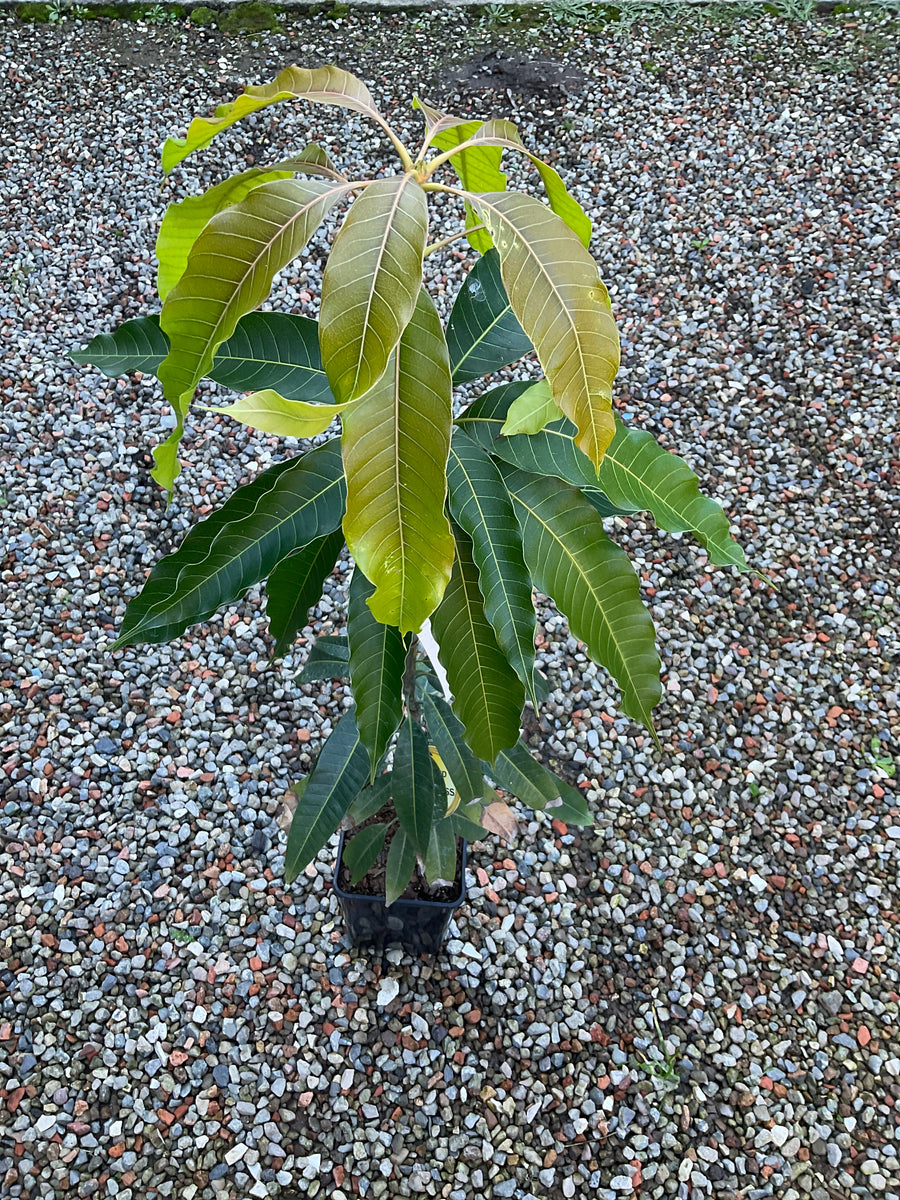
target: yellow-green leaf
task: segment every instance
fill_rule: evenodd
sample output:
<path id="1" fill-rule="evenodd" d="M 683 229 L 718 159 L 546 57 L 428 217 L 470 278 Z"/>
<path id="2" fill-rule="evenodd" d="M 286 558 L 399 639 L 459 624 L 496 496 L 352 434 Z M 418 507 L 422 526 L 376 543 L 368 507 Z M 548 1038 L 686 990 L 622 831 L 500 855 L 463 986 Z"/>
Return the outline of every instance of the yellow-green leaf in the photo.
<path id="1" fill-rule="evenodd" d="M 350 73 L 332 66 L 310 69 L 293 66 L 285 69 L 269 84 L 249 87 L 233 101 L 219 106 L 212 118 L 196 118 L 190 123 L 186 138 L 168 138 L 162 152 L 163 171 L 167 174 L 188 155 L 210 143 L 216 135 L 246 116 L 279 102 L 301 98 L 316 103 L 339 106 L 363 114 L 383 125 L 383 120 L 366 85 Z"/>
<path id="2" fill-rule="evenodd" d="M 303 401 L 286 399 L 274 390 L 266 389 L 246 396 L 228 406 L 202 406 L 207 410 L 225 415 L 261 432 L 277 436 L 301 438 L 310 438 L 328 429 L 332 422 L 348 406 L 311 403 Z"/>
<path id="3" fill-rule="evenodd" d="M 557 171 L 527 149 L 522 141 L 514 124 L 507 120 L 494 119 L 484 122 L 470 137 L 462 154 L 470 154 L 469 146 L 476 148 L 482 146 L 499 147 L 501 155 L 503 149 L 511 150 L 525 155 L 536 168 L 543 184 L 551 209 L 556 212 L 577 235 L 585 247 L 589 245 L 592 234 L 591 223 L 585 212 L 569 193 Z M 468 190 L 480 190 L 465 185 Z"/>
<path id="4" fill-rule="evenodd" d="M 170 351 L 156 373 L 176 414 L 176 428 L 165 444 L 154 451 L 157 466 L 152 475 L 163 486 L 170 489 L 178 471 L 177 452 L 184 425 L 184 417 L 198 381 L 210 371 L 217 348 L 232 335 L 240 318 L 257 307 L 267 296 L 274 274 L 301 252 L 328 210 L 350 189 L 348 184 L 313 181 L 279 180 L 256 187 L 239 203 L 214 216 L 194 243 L 184 274 L 165 300 L 159 325 L 170 341 Z"/>
<path id="5" fill-rule="evenodd" d="M 466 142 L 466 148 L 453 155 L 449 162 L 464 189 L 471 192 L 494 192 L 506 189 L 507 176 L 500 169 L 503 148 L 487 145 L 469 144 L 473 136 L 483 125 L 483 121 L 461 121 L 432 109 L 426 115 L 430 125 L 428 141 L 442 151 L 452 150 Z M 480 253 L 486 253 L 493 244 L 489 232 L 484 229 L 474 229 L 468 235 L 469 244 Z M 466 201 L 466 229 L 481 223 L 471 204 Z"/>
<path id="6" fill-rule="evenodd" d="M 412 318 L 379 383 L 343 413 L 342 452 L 348 491 L 344 530 L 350 553 L 376 589 L 369 603 L 375 617 L 384 624 L 398 626 L 402 632 L 416 632 L 439 603 L 449 579 L 453 561 L 453 538 L 444 510 L 447 489 L 446 472 L 452 418 L 449 358 L 439 316 L 423 288 Z"/>
<path id="7" fill-rule="evenodd" d="M 503 436 L 512 436 L 518 434 L 534 435 L 540 432 L 548 424 L 562 418 L 562 414 L 553 398 L 549 385 L 546 380 L 540 380 L 521 394 L 510 404 L 506 419 L 500 431 Z"/>
<path id="8" fill-rule="evenodd" d="M 179 202 L 170 204 L 163 217 L 155 249 L 158 264 L 158 292 L 162 301 L 184 273 L 190 251 L 200 233 L 213 216 L 240 201 L 255 188 L 265 183 L 299 174 L 323 175 L 339 182 L 343 179 L 324 150 L 311 142 L 299 155 L 265 168 L 251 168 L 212 187 L 199 196 L 190 196 Z"/>
<path id="9" fill-rule="evenodd" d="M 426 194 L 413 175 L 399 175 L 374 181 L 355 201 L 335 240 L 323 275 L 320 323 L 320 342 L 323 363 L 336 399 L 340 402 L 352 401 L 370 390 L 384 374 L 389 359 L 415 309 L 420 289 L 428 220 Z"/>
<path id="10" fill-rule="evenodd" d="M 516 193 L 494 193 L 480 196 L 466 195 L 488 227 L 499 252 L 503 282 L 517 318 L 533 344 L 550 385 L 556 404 L 577 426 L 576 443 L 598 469 L 616 430 L 612 410 L 612 386 L 619 363 L 619 340 L 608 297 L 594 261 L 574 232 L 555 214 L 534 197 Z"/>

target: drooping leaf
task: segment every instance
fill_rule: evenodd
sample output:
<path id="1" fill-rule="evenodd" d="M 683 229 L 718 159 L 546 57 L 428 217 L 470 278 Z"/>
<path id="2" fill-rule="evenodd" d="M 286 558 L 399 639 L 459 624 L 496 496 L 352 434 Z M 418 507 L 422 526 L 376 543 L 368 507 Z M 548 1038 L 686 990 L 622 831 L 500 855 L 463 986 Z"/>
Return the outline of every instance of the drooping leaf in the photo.
<path id="1" fill-rule="evenodd" d="M 464 810 L 458 810 L 448 815 L 447 819 L 457 836 L 471 842 L 481 840 L 487 831 L 480 823 L 480 818 L 482 811 L 481 805 L 471 804 Z"/>
<path id="2" fill-rule="evenodd" d="M 155 466 L 154 479 L 169 490 L 179 471 L 177 452 L 184 425 L 184 417 L 197 384 L 211 369 L 217 348 L 232 335 L 240 318 L 257 307 L 267 296 L 274 274 L 300 253 L 329 209 L 350 189 L 348 184 L 285 179 L 255 187 L 241 202 L 214 216 L 195 241 L 182 277 L 166 298 L 159 322 L 170 341 L 170 352 L 158 370 L 158 377 L 176 414 L 176 427 L 165 443 L 154 450 Z"/>
<path id="3" fill-rule="evenodd" d="M 452 886 L 456 878 L 457 862 L 457 835 L 449 819 L 445 817 L 435 821 L 432 827 L 427 854 L 424 860 L 424 872 L 429 885 L 433 887 L 441 883 Z"/>
<path id="4" fill-rule="evenodd" d="M 712 562 L 719 566 L 732 565 L 743 571 L 749 569 L 742 548 L 731 536 L 728 517 L 717 502 L 701 493 L 698 478 L 683 459 L 663 448 L 648 431 L 629 427 L 617 421 L 616 435 L 601 468 L 598 484 L 612 503 L 626 509 L 649 510 L 660 528 L 671 533 L 692 532 L 705 548 Z"/>
<path id="5" fill-rule="evenodd" d="M 159 264 L 158 277 L 158 292 L 162 301 L 184 272 L 190 250 L 202 229 L 215 214 L 243 199 L 252 189 L 264 183 L 298 174 L 317 175 L 341 182 L 346 178 L 337 170 L 326 152 L 315 143 L 309 143 L 298 155 L 276 163 L 269 167 L 251 168 L 208 189 L 200 196 L 190 196 L 179 202 L 171 203 L 164 214 L 156 244 L 156 256 Z"/>
<path id="6" fill-rule="evenodd" d="M 584 247 L 589 245 L 592 233 L 591 223 L 585 212 L 569 193 L 557 171 L 526 148 L 514 124 L 505 119 L 492 119 L 485 122 L 472 132 L 459 154 L 471 154 L 469 147 L 476 148 L 483 146 L 497 147 L 521 153 L 528 158 L 537 170 L 545 189 L 550 207 L 569 227 L 578 237 Z M 477 189 L 463 182 L 465 190 L 496 190 L 492 188 Z"/>
<path id="7" fill-rule="evenodd" d="M 347 677 L 349 676 L 349 648 L 346 636 L 336 635 L 320 635 L 315 641 L 311 649 L 306 662 L 300 672 L 294 677 L 296 682 L 304 684 Z"/>
<path id="8" fill-rule="evenodd" d="M 466 277 L 456 298 L 447 327 L 447 339 L 454 384 L 464 383 L 493 373 L 530 352 L 532 347 L 513 311 L 502 282 L 499 255 L 491 248 L 476 264 Z"/>
<path id="9" fill-rule="evenodd" d="M 344 713 L 323 747 L 311 772 L 302 795 L 299 799 L 290 828 L 285 856 L 285 878 L 287 883 L 292 882 L 326 844 L 335 831 L 368 778 L 369 760 L 355 724 L 353 708 Z"/>
<path id="10" fill-rule="evenodd" d="M 518 434 L 534 435 L 538 433 L 550 423 L 561 419 L 562 415 L 552 396 L 549 385 L 546 380 L 540 380 L 523 391 L 510 405 L 506 419 L 500 431 L 502 436 L 509 437 Z"/>
<path id="11" fill-rule="evenodd" d="M 357 565 L 351 581 L 348 610 L 348 638 L 350 650 L 350 671 L 352 692 L 357 708 L 357 725 L 372 762 L 373 775 L 390 739 L 397 730 L 403 715 L 402 685 L 406 651 L 404 638 L 396 627 L 382 624 L 375 619 L 367 602 L 375 589 Z"/>
<path id="12" fill-rule="evenodd" d="M 652 709 L 661 697 L 660 675 L 661 665 L 655 646 L 653 622 L 641 599 L 638 579 L 627 555 L 606 536 L 600 516 L 578 490 L 556 480 L 522 472 L 501 462 L 500 469 L 511 495 L 522 532 L 525 558 L 537 587 L 551 598 L 568 620 L 572 635 L 585 643 L 591 658 L 609 671 L 621 686 L 623 712 L 652 729 Z"/>
<path id="13" fill-rule="evenodd" d="M 587 804 L 586 800 L 579 790 L 575 788 L 556 799 L 549 801 L 546 806 L 545 811 L 552 819 L 557 819 L 565 823 L 583 827 L 593 823 L 593 817 Z"/>
<path id="14" fill-rule="evenodd" d="M 269 622 L 269 630 L 276 643 L 272 657 L 280 657 L 289 651 L 298 633 L 307 623 L 309 611 L 321 597 L 324 581 L 333 569 L 344 544 L 342 531 L 338 529 L 312 541 L 281 560 L 270 573 L 266 582 L 266 612 Z"/>
<path id="15" fill-rule="evenodd" d="M 350 73 L 332 66 L 311 69 L 286 67 L 271 84 L 248 87 L 235 101 L 218 106 L 213 118 L 195 118 L 191 123 L 185 138 L 168 138 L 162 151 L 162 166 L 166 174 L 191 153 L 209 144 L 217 134 L 228 128 L 244 117 L 278 102 L 300 98 L 316 103 L 339 106 L 363 114 L 383 124 L 383 120 L 368 90 L 362 82 Z"/>
<path id="16" fill-rule="evenodd" d="M 392 772 L 385 772 L 377 776 L 372 783 L 363 788 L 352 804 L 347 816 L 357 826 L 361 825 L 372 817 L 377 815 L 390 800 L 392 787 Z"/>
<path id="17" fill-rule="evenodd" d="M 422 267 L 428 223 L 426 192 L 412 175 L 399 175 L 376 180 L 356 199 L 334 241 L 323 275 L 320 324 L 320 342 L 323 363 L 337 401 L 347 403 L 365 394 L 383 377 L 390 357 L 415 310 L 421 289 Z"/>
<path id="18" fill-rule="evenodd" d="M 386 888 L 385 901 L 387 908 L 403 895 L 412 877 L 416 867 L 416 851 L 413 842 L 401 827 L 394 835 L 389 848 L 386 867 Z"/>
<path id="19" fill-rule="evenodd" d="M 425 689 L 421 694 L 421 704 L 430 739 L 441 758 L 456 789 L 460 804 L 464 806 L 482 794 L 484 784 L 482 764 L 465 742 L 463 727 L 444 699 Z"/>
<path id="20" fill-rule="evenodd" d="M 518 523 L 503 479 L 494 462 L 460 429 L 453 432 L 448 466 L 449 506 L 454 519 L 471 539 L 486 615 L 492 626 L 500 647 L 537 708 L 533 677 L 536 624 L 531 579 L 525 563 Z"/>
<path id="21" fill-rule="evenodd" d="M 481 815 L 481 822 L 485 829 L 507 840 L 513 838 L 517 832 L 518 824 L 514 813 L 508 805 L 499 798 L 485 805 Z"/>
<path id="22" fill-rule="evenodd" d="M 400 728 L 394 752 L 392 796 L 395 810 L 401 826 L 408 836 L 417 854 L 424 858 L 428 848 L 436 801 L 435 773 L 425 734 L 417 722 L 407 716 Z"/>
<path id="23" fill-rule="evenodd" d="M 492 234 L 499 253 L 502 279 L 516 316 L 534 346 L 558 406 L 578 427 L 576 442 L 597 468 L 615 432 L 612 411 L 612 384 L 619 365 L 619 341 L 606 290 L 593 259 L 569 227 L 536 198 L 518 193 L 494 193 L 487 195 L 466 194 Z"/>
<path id="24" fill-rule="evenodd" d="M 363 829 L 344 842 L 343 861 L 350 874 L 351 884 L 355 885 L 360 882 L 376 862 L 383 847 L 388 828 L 386 824 L 376 823 Z"/>
<path id="25" fill-rule="evenodd" d="M 121 631 L 111 649 L 140 642 L 161 643 L 181 634 L 188 626 L 206 619 L 222 606 L 238 598 L 249 587 L 267 577 L 277 562 L 293 551 L 339 528 L 344 502 L 345 488 L 336 438 L 302 456 L 277 464 L 234 492 L 218 510 L 192 528 L 178 549 L 155 565 L 139 595 L 128 604 Z"/>
<path id="26" fill-rule="evenodd" d="M 318 341 L 318 323 L 308 318 L 283 313 L 253 312 L 241 318 L 233 334 L 218 350 L 208 377 L 238 392 L 271 388 L 285 398 L 327 403 L 334 399 L 321 363 Z M 98 335 L 81 351 L 71 352 L 70 357 L 77 363 L 93 365 L 107 376 L 115 377 L 134 371 L 155 374 L 169 352 L 169 339 L 159 327 L 159 314 L 126 321 L 111 333 Z"/>
<path id="27" fill-rule="evenodd" d="M 454 154 L 449 163 L 464 189 L 471 193 L 504 191 L 508 177 L 500 169 L 502 148 L 485 145 L 471 145 Z M 432 109 L 432 120 L 435 114 L 439 118 L 429 131 L 429 142 L 442 151 L 448 151 L 468 142 L 484 122 L 478 121 L 457 121 Z M 466 205 L 466 228 L 473 230 L 468 235 L 469 244 L 480 253 L 485 254 L 492 246 L 491 234 L 486 230 L 472 228 L 483 223 L 468 199 Z"/>
<path id="28" fill-rule="evenodd" d="M 281 437 L 310 438 L 326 431 L 347 406 L 340 404 L 333 405 L 309 403 L 305 401 L 286 399 L 273 390 L 268 389 L 252 393 L 229 405 L 223 406 L 203 405 L 203 409 L 224 415 L 261 432 Z"/>
<path id="29" fill-rule="evenodd" d="M 690 532 L 703 544 L 713 564 L 748 569 L 741 546 L 731 537 L 727 516 L 717 502 L 701 493 L 697 477 L 683 459 L 660 446 L 648 431 L 631 428 L 617 419 L 615 436 L 595 478 L 591 465 L 574 444 L 575 427 L 566 419 L 549 424 L 536 435 L 504 438 L 499 434 L 512 408 L 509 399 L 521 385 L 513 384 L 492 389 L 476 400 L 456 421 L 481 446 L 516 466 L 536 474 L 554 476 L 582 489 L 594 507 L 604 516 L 624 515 L 643 510 L 650 511 L 659 527 L 671 533 Z"/>
<path id="30" fill-rule="evenodd" d="M 499 751 L 517 742 L 525 689 L 499 646 L 493 629 L 486 615 L 470 538 L 458 527 L 455 532 L 456 554 L 451 579 L 441 602 L 431 618 L 432 629 L 438 644 L 440 661 L 446 672 L 453 697 L 453 711 L 465 727 L 465 740 L 476 756 L 491 763 Z"/>
<path id="31" fill-rule="evenodd" d="M 453 556 L 453 539 L 444 510 L 446 494 L 446 467 L 452 421 L 450 372 L 446 348 L 438 314 L 423 288 L 416 310 L 380 383 L 343 413 L 342 450 L 348 491 L 344 530 L 350 553 L 377 589 L 369 601 L 374 616 L 384 624 L 397 625 L 402 632 L 416 632 L 438 603 L 449 578 Z"/>
<path id="32" fill-rule="evenodd" d="M 560 779 L 532 756 L 521 740 L 514 747 L 499 754 L 491 769 L 491 774 L 496 783 L 517 797 L 520 801 L 536 811 L 542 811 L 550 805 L 554 806 L 550 811 L 557 816 L 558 800 L 566 803 L 565 811 L 570 814 L 577 812 L 586 816 L 587 820 L 577 822 L 570 816 L 571 823 L 590 824 L 592 820 L 583 797 L 578 790 Z"/>

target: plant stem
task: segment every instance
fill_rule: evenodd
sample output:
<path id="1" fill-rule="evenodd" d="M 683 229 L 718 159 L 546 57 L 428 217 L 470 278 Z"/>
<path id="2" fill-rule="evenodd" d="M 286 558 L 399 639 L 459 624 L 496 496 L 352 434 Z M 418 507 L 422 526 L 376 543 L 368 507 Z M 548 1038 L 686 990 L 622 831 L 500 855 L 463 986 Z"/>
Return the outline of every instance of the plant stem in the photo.
<path id="1" fill-rule="evenodd" d="M 411 155 L 401 140 L 391 127 L 386 120 L 379 119 L 379 123 L 393 144 L 400 158 L 404 169 L 407 173 L 411 173 L 414 169 L 414 164 Z"/>
<path id="2" fill-rule="evenodd" d="M 418 634 L 412 634 L 406 656 L 402 685 L 405 704 L 408 716 L 416 716 L 418 710 L 418 704 L 416 698 L 416 671 L 418 655 Z"/>
<path id="3" fill-rule="evenodd" d="M 443 248 L 459 238 L 466 236 L 470 233 L 479 230 L 483 230 L 485 227 L 482 223 L 461 230 L 437 242 L 433 243 L 424 250 L 424 257 L 432 253 Z"/>

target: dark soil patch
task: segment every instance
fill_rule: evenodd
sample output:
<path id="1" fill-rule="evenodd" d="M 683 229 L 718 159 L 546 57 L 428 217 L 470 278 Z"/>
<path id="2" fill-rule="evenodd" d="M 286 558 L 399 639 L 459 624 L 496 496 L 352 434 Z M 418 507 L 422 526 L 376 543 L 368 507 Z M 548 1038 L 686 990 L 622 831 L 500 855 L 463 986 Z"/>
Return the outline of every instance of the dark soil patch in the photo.
<path id="1" fill-rule="evenodd" d="M 517 52 L 492 47 L 478 53 L 466 63 L 449 73 L 446 78 L 462 91 L 476 92 L 511 93 L 526 99 L 541 97 L 558 100 L 583 86 L 587 78 L 580 70 L 546 59 L 531 59 Z"/>

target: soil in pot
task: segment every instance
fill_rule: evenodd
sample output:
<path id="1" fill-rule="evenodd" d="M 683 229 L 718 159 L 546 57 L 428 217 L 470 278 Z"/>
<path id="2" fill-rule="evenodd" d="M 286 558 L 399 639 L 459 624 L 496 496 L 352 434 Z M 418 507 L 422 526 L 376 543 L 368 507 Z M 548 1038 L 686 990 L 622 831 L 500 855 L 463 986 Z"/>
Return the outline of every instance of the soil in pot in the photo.
<path id="1" fill-rule="evenodd" d="M 386 867 L 389 848 L 396 830 L 391 830 L 376 862 L 363 879 L 356 884 L 351 884 L 349 872 L 341 859 L 338 866 L 337 881 L 341 889 L 349 894 L 379 898 L 384 898 L 386 890 Z M 462 839 L 457 839 L 457 865 L 456 876 L 452 885 L 431 888 L 418 864 L 407 888 L 400 899 L 406 900 L 420 900 L 441 903 L 452 902 L 459 898 L 462 888 Z M 388 806 L 351 831 L 345 831 L 345 837 L 348 841 L 362 829 L 374 824 L 395 820 L 393 812 Z"/>

